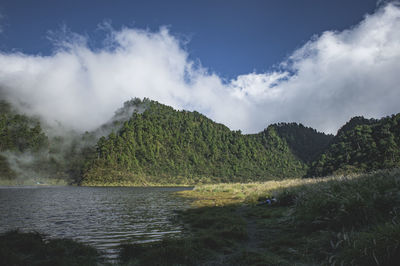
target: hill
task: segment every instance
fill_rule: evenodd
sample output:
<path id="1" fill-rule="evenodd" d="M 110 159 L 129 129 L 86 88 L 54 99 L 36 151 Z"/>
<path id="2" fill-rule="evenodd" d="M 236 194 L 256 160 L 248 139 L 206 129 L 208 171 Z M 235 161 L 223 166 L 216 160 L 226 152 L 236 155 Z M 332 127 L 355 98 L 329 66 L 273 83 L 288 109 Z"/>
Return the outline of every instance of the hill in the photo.
<path id="1" fill-rule="evenodd" d="M 324 176 L 337 173 L 364 172 L 381 169 L 399 167 L 400 165 L 400 114 L 390 116 L 379 120 L 373 119 L 366 119 L 362 117 L 357 117 L 353 118 L 339 130 L 332 142 L 327 149 L 312 165 L 308 172 L 307 176 Z"/>
<path id="2" fill-rule="evenodd" d="M 274 127 L 280 137 L 286 141 L 291 150 L 299 159 L 308 164 L 312 163 L 320 154 L 324 152 L 332 140 L 334 136 L 333 135 L 321 133 L 310 127 L 305 127 L 304 125 L 295 123 L 277 123 L 270 126 Z"/>
<path id="3" fill-rule="evenodd" d="M 400 114 L 378 120 L 354 117 L 339 130 L 336 136 L 328 135 L 296 123 L 280 123 L 271 125 L 258 134 L 243 134 L 239 131 L 233 131 L 221 124 L 216 123 L 198 112 L 178 111 L 170 107 L 148 99 L 141 100 L 136 98 L 126 102 L 117 112 L 112 119 L 94 131 L 83 134 L 67 131 L 60 135 L 48 134 L 38 118 L 19 113 L 4 101 L 0 101 L 0 180 L 34 179 L 38 181 L 51 178 L 84 185 L 148 185 L 187 184 L 230 182 L 246 182 L 308 176 L 324 176 L 337 173 L 365 172 L 380 169 L 398 167 L 400 163 L 400 129 L 399 120 Z"/>
<path id="4" fill-rule="evenodd" d="M 276 126 L 271 126 L 259 134 L 245 135 L 238 131 L 231 131 L 226 126 L 214 122 L 198 112 L 178 111 L 154 101 L 134 99 L 125 104 L 125 109 L 140 105 L 140 111 L 135 111 L 130 119 L 124 123 L 120 130 L 113 132 L 106 137 L 102 137 L 97 144 L 97 158 L 91 162 L 84 174 L 83 184 L 87 185 L 110 184 L 146 184 L 157 183 L 192 184 L 200 182 L 223 182 L 267 180 L 277 178 L 304 176 L 307 168 L 306 164 L 292 152 L 286 140 L 279 135 Z"/>

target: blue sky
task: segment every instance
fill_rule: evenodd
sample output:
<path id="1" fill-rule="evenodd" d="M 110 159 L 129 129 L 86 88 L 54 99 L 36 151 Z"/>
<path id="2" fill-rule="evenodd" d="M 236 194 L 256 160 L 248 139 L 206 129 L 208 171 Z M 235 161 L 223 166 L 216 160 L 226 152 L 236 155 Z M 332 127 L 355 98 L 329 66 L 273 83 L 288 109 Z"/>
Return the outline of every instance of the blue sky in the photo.
<path id="1" fill-rule="evenodd" d="M 270 124 L 280 122 L 298 122 L 325 132 L 333 133 L 353 116 L 359 115 L 378 118 L 400 112 L 398 103 L 400 99 L 400 1 L 341 0 L 219 1 L 104 1 L 7 1 L 3 0 L 0 5 L 0 97 L 12 103 L 23 112 L 40 116 L 50 125 L 58 125 L 60 121 L 66 127 L 80 131 L 94 129 L 111 118 L 115 110 L 132 97 L 147 97 L 179 109 L 196 110 L 233 129 L 249 133 L 259 132 Z"/>
<path id="2" fill-rule="evenodd" d="M 172 34 L 189 40 L 187 48 L 192 59 L 201 61 L 203 65 L 225 77 L 229 78 L 254 71 L 263 72 L 280 63 L 288 55 L 306 42 L 314 35 L 327 30 L 343 30 L 361 21 L 366 13 L 372 13 L 376 8 L 376 0 L 300 0 L 252 0 L 248 1 L 238 0 L 209 0 L 195 1 L 175 0 L 169 1 L 159 0 L 137 1 L 109 0 L 81 1 L 37 0 L 33 1 L 19 0 L 3 0 L 0 4 L 0 8 L 3 18 L 0 22 L 4 31 L 0 36 L 0 50 L 5 51 L 21 51 L 25 53 L 46 55 L 53 51 L 52 43 L 46 38 L 48 31 L 55 31 L 64 26 L 77 33 L 91 36 L 91 45 L 95 47 L 102 44 L 102 32 L 97 30 L 102 21 L 111 21 L 114 28 L 118 29 L 123 26 L 154 30 L 164 25 L 168 26 Z"/>

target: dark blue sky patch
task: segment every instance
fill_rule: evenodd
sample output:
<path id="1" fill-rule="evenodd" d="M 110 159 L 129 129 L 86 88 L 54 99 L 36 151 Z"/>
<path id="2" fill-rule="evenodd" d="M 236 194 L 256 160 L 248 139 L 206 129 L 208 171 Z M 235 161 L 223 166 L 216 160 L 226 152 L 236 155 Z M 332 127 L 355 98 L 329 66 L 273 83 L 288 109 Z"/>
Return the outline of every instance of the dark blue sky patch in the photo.
<path id="1" fill-rule="evenodd" d="M 66 26 L 70 31 L 89 37 L 89 47 L 95 49 L 104 47 L 106 32 L 98 27 L 105 21 L 109 21 L 116 30 L 124 26 L 158 31 L 160 26 L 168 26 L 173 35 L 183 39 L 189 39 L 186 48 L 192 60 L 200 60 L 203 65 L 221 76 L 229 79 L 241 74 L 252 72 L 265 72 L 270 70 L 313 36 L 327 30 L 342 30 L 358 23 L 366 13 L 372 13 L 376 8 L 376 0 L 322 0 L 303 0 L 299 1 L 283 0 L 273 0 L 269 1 L 257 0 L 244 1 L 238 0 L 208 0 L 196 1 L 174 0 L 167 1 L 161 0 L 136 1 L 108 0 L 63 1 L 49 0 L 25 1 L 21 0 L 3 0 L 0 4 L 0 11 L 3 17 L 0 22 L 3 31 L 0 36 L 0 48 L 2 52 L 18 51 L 29 54 L 50 55 L 55 47 L 47 38 L 49 31 L 55 32 Z"/>

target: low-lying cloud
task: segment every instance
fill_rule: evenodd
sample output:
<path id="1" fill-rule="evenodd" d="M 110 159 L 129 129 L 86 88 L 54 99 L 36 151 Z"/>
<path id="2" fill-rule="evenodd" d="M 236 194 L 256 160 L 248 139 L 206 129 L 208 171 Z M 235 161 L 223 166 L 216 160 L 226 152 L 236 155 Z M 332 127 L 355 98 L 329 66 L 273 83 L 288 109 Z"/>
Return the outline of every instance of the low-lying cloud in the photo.
<path id="1" fill-rule="evenodd" d="M 171 34 L 166 27 L 154 32 L 132 28 L 113 29 L 109 26 L 108 35 L 102 48 L 91 49 L 87 37 L 64 31 L 64 36 L 53 40 L 57 46 L 51 56 L 31 55 L 20 53 L 0 53 L 0 95 L 27 112 L 42 116 L 50 123 L 61 123 L 71 128 L 81 131 L 93 129 L 110 119 L 123 102 L 133 97 L 147 97 L 180 109 L 196 110 L 229 127 L 251 133 L 260 131 L 271 123 L 286 121 L 300 122 L 326 132 L 333 133 L 352 116 L 359 115 L 370 117 L 379 117 L 399 112 L 400 88 L 400 7 L 393 2 L 379 8 L 374 14 L 366 16 L 358 25 L 341 32 L 328 31 L 314 37 L 302 47 L 294 52 L 283 62 L 278 70 L 267 73 L 248 73 L 227 81 L 190 59 L 182 41 Z"/>

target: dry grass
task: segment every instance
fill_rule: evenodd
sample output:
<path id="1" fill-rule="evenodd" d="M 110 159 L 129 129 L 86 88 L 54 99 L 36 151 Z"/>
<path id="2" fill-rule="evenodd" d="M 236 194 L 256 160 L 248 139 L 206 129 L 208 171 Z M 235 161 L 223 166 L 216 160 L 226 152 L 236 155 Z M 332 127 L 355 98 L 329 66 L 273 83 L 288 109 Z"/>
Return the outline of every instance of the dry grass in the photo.
<path id="1" fill-rule="evenodd" d="M 227 183 L 204 185 L 198 185 L 191 191 L 178 192 L 182 196 L 195 199 L 194 206 L 222 206 L 228 204 L 238 204 L 242 203 L 249 204 L 255 204 L 259 199 L 275 197 L 281 196 L 289 191 L 300 190 L 307 186 L 316 186 L 333 181 L 340 182 L 357 178 L 362 175 L 352 175 L 350 176 L 333 176 L 324 178 L 302 179 L 299 178 L 295 179 L 288 179 L 276 181 L 257 182 L 247 183 Z"/>
<path id="2" fill-rule="evenodd" d="M 400 240 L 398 239 L 400 230 L 400 169 L 378 171 L 368 174 L 345 176 L 335 176 L 317 179 L 293 179 L 243 184 L 239 183 L 196 186 L 194 190 L 181 192 L 181 195 L 194 199 L 194 206 L 206 207 L 210 210 L 219 206 L 244 209 L 247 215 L 246 222 L 253 224 L 258 224 L 257 235 L 264 237 L 264 247 L 261 247 L 262 252 L 245 252 L 234 260 L 235 263 L 250 262 L 256 258 L 266 262 L 270 257 L 291 265 L 295 262 L 302 262 L 306 264 L 357 265 L 393 265 L 400 257 Z M 274 197 L 278 200 L 274 207 L 256 207 L 258 200 Z"/>

